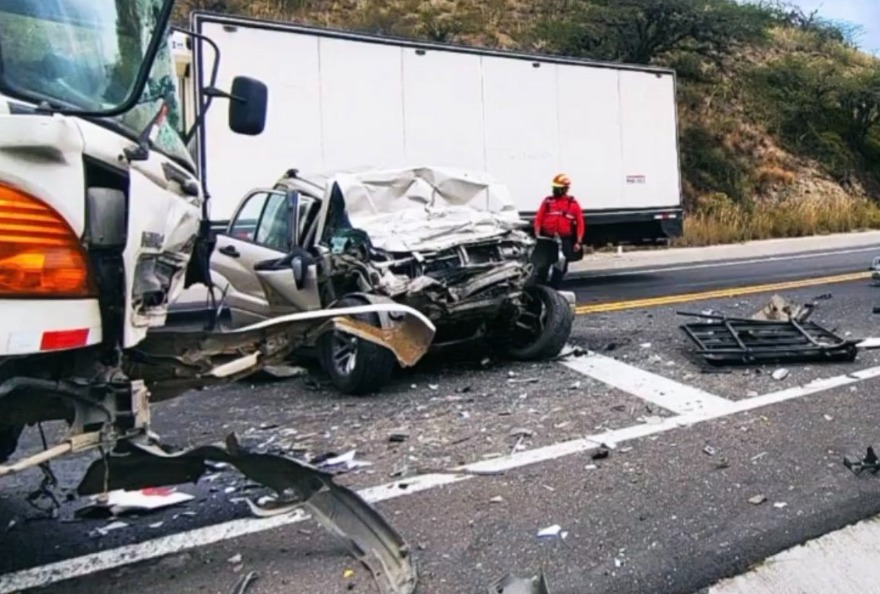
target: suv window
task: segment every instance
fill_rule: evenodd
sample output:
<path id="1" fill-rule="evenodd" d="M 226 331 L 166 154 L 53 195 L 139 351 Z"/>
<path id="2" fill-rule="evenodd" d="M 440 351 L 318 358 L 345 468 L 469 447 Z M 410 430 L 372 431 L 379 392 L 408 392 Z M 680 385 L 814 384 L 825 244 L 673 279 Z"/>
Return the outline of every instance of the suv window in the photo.
<path id="1" fill-rule="evenodd" d="M 289 250 L 289 241 L 291 236 L 286 195 L 279 193 L 269 195 L 257 228 L 255 243 L 285 253 Z"/>
<path id="2" fill-rule="evenodd" d="M 267 193 L 259 193 L 253 195 L 247 199 L 237 214 L 235 219 L 230 226 L 229 234 L 232 238 L 253 242 L 255 239 L 258 225 L 261 213 L 262 213 L 268 197 Z"/>

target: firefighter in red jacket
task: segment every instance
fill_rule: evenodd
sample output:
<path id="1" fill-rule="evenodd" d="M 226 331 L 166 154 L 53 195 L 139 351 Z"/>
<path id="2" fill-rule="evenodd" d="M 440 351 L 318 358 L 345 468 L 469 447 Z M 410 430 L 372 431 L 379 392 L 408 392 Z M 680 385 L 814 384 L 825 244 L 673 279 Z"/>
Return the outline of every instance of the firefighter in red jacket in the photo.
<path id="1" fill-rule="evenodd" d="M 534 221 L 534 228 L 536 237 L 556 238 L 560 241 L 565 259 L 561 270 L 554 265 L 551 281 L 551 286 L 558 287 L 567 271 L 568 267 L 568 261 L 577 253 L 582 252 L 583 248 L 582 244 L 585 231 L 585 223 L 582 210 L 576 198 L 569 194 L 571 182 L 568 176 L 564 174 L 559 174 L 552 181 L 552 195 L 545 198 L 538 209 Z M 544 281 L 548 271 L 546 265 L 539 273 L 539 280 Z"/>

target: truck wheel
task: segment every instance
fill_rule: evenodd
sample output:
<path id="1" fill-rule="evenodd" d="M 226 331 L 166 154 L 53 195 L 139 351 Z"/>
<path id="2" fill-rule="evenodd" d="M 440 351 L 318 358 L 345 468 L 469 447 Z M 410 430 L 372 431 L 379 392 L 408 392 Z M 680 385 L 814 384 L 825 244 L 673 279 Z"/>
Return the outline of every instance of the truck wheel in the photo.
<path id="1" fill-rule="evenodd" d="M 17 449 L 19 438 L 24 428 L 24 425 L 0 425 L 0 463 L 5 463 Z"/>
<path id="2" fill-rule="evenodd" d="M 327 332 L 319 339 L 318 348 L 321 365 L 339 391 L 349 395 L 363 395 L 377 392 L 387 383 L 397 365 L 397 360 L 393 353 L 387 349 L 376 344 L 342 332 Z M 379 327 L 380 323 L 377 313 L 368 313 L 351 316 L 355 319 Z M 362 299 L 355 297 L 346 297 L 339 301 L 337 307 L 352 307 L 366 304 Z"/>
<path id="3" fill-rule="evenodd" d="M 506 352 L 511 358 L 522 361 L 531 361 L 544 360 L 557 356 L 563 349 L 570 336 L 574 319 L 574 315 L 568 302 L 555 290 L 547 286 L 540 285 L 526 288 L 525 309 L 516 323 L 514 333 L 507 345 Z"/>

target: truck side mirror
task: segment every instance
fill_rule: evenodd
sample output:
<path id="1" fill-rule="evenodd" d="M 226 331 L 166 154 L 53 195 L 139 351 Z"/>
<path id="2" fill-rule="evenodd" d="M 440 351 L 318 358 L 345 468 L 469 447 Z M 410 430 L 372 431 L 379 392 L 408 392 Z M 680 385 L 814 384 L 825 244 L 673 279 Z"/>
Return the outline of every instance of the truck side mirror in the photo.
<path id="1" fill-rule="evenodd" d="M 266 85 L 258 80 L 244 76 L 238 76 L 233 79 L 231 91 L 231 100 L 229 105 L 228 120 L 230 129 L 235 133 L 252 136 L 260 135 L 265 127 L 267 113 L 268 93 Z"/>

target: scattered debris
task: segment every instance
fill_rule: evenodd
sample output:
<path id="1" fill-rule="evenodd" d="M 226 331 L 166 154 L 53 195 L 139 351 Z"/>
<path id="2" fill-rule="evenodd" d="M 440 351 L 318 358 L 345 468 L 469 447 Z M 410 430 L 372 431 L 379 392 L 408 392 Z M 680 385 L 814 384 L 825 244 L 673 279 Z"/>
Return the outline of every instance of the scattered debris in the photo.
<path id="1" fill-rule="evenodd" d="M 130 488 L 142 488 L 151 485 L 142 483 L 162 480 L 178 484 L 196 482 L 206 471 L 205 460 L 230 463 L 248 478 L 274 491 L 279 498 L 272 505 L 260 506 L 247 499 L 251 512 L 258 517 L 273 517 L 302 510 L 316 520 L 330 533 L 340 537 L 348 552 L 367 568 L 378 585 L 379 591 L 389 594 L 409 594 L 414 591 L 418 580 L 412 549 L 382 515 L 356 492 L 334 482 L 333 476 L 296 459 L 278 455 L 252 452 L 241 446 L 235 434 L 230 434 L 224 442 L 191 448 L 171 453 L 148 440 L 120 442 L 114 456 L 101 457 L 90 465 L 77 490 L 81 496 L 99 493 L 106 489 L 117 489 L 122 481 Z"/>
<path id="2" fill-rule="evenodd" d="M 765 502 L 767 500 L 766 496 L 762 495 L 757 495 L 752 497 L 748 500 L 750 504 L 756 505 L 760 505 Z"/>
<path id="3" fill-rule="evenodd" d="M 510 430 L 509 435 L 511 437 L 517 437 L 515 438 L 524 437 L 531 437 L 535 434 L 532 430 L 525 428 L 521 428 L 515 427 Z"/>
<path id="4" fill-rule="evenodd" d="M 522 578 L 509 574 L 495 582 L 488 590 L 488 594 L 549 594 L 549 588 L 543 570 L 538 575 L 531 578 Z"/>
<path id="5" fill-rule="evenodd" d="M 784 368 L 776 369 L 772 374 L 773 380 L 781 381 L 787 378 L 790 374 L 789 370 Z"/>
<path id="6" fill-rule="evenodd" d="M 501 496 L 495 496 L 490 499 L 490 503 L 500 503 L 504 502 L 504 498 Z"/>
<path id="7" fill-rule="evenodd" d="M 843 465 L 857 475 L 861 474 L 863 471 L 867 470 L 873 474 L 877 474 L 880 469 L 880 459 L 876 454 L 872 446 L 868 446 L 865 458 L 861 460 L 857 460 L 853 461 L 846 457 L 844 458 Z"/>
<path id="8" fill-rule="evenodd" d="M 147 488 L 136 491 L 116 490 L 103 495 L 92 497 L 90 503 L 84 507 L 77 510 L 74 514 L 80 518 L 107 515 L 117 516 L 122 514 L 136 512 L 153 511 L 177 505 L 195 499 L 192 495 L 178 491 L 170 487 L 159 487 L 157 488 Z"/>
<path id="9" fill-rule="evenodd" d="M 793 320 L 799 322 L 803 322 L 811 315 L 814 305 L 809 304 L 802 307 L 794 304 L 777 294 L 774 294 L 768 303 L 752 317 L 753 320 L 776 321 L 781 321 L 788 322 Z"/>
<path id="10" fill-rule="evenodd" d="M 577 390 L 581 388 L 582 382 L 579 380 L 573 383 L 569 388 L 571 390 Z"/>
<path id="11" fill-rule="evenodd" d="M 109 532 L 120 529 L 125 528 L 130 525 L 125 522 L 119 521 L 115 521 L 101 528 L 96 529 L 88 534 L 93 538 L 102 537 L 107 535 Z"/>
<path id="12" fill-rule="evenodd" d="M 231 564 L 236 565 L 240 564 L 242 561 L 242 555 L 239 553 L 227 559 L 227 562 Z"/>
<path id="13" fill-rule="evenodd" d="M 318 468 L 329 471 L 334 470 L 338 473 L 345 472 L 364 467 L 372 466 L 372 463 L 364 461 L 355 460 L 356 450 L 351 450 L 346 453 L 328 458 L 317 464 Z"/>
<path id="14" fill-rule="evenodd" d="M 609 457 L 610 453 L 609 449 L 603 445 L 598 448 L 591 456 L 591 460 L 600 460 L 605 459 Z"/>
<path id="15" fill-rule="evenodd" d="M 300 366 L 282 365 L 265 365 L 262 370 L 266 373 L 278 379 L 286 379 L 305 376 L 308 376 L 308 370 Z"/>
<path id="16" fill-rule="evenodd" d="M 709 445 L 706 445 L 703 449 L 704 453 L 710 456 L 715 456 L 717 452 L 717 450 L 713 447 Z"/>
<path id="17" fill-rule="evenodd" d="M 750 461 L 755 462 L 767 455 L 766 451 L 758 454 L 752 457 Z"/>
<path id="18" fill-rule="evenodd" d="M 830 415 L 827 414 L 823 415 L 823 416 L 826 421 L 833 421 L 834 417 Z"/>
<path id="19" fill-rule="evenodd" d="M 389 436 L 389 442 L 394 443 L 401 443 L 405 441 L 409 438 L 409 432 L 405 430 L 394 430 Z"/>
<path id="20" fill-rule="evenodd" d="M 777 502 L 775 503 L 774 504 L 774 508 L 778 509 L 782 509 L 786 507 L 787 507 L 788 504 L 785 502 Z"/>
<path id="21" fill-rule="evenodd" d="M 598 466 L 594 464 L 590 464 L 585 466 L 585 470 L 593 470 L 598 469 Z"/>
<path id="22" fill-rule="evenodd" d="M 786 321 L 765 320 L 698 314 L 678 311 L 678 315 L 703 318 L 702 323 L 682 324 L 681 328 L 697 347 L 697 352 L 711 365 L 751 364 L 788 361 L 793 362 L 853 362 L 858 354 L 857 341 L 842 338 L 813 322 L 806 322 L 804 316 Z"/>
<path id="23" fill-rule="evenodd" d="M 556 524 L 541 530 L 537 533 L 537 538 L 548 538 L 559 537 L 563 539 L 567 538 L 567 532 L 563 531 L 560 525 Z"/>
<path id="24" fill-rule="evenodd" d="M 245 594 L 250 585 L 258 579 L 258 575 L 256 571 L 251 571 L 242 577 L 236 585 L 233 591 L 233 594 Z"/>
<path id="25" fill-rule="evenodd" d="M 343 578 L 345 579 L 349 579 L 355 576 L 355 571 L 349 568 L 346 568 L 343 572 Z"/>

